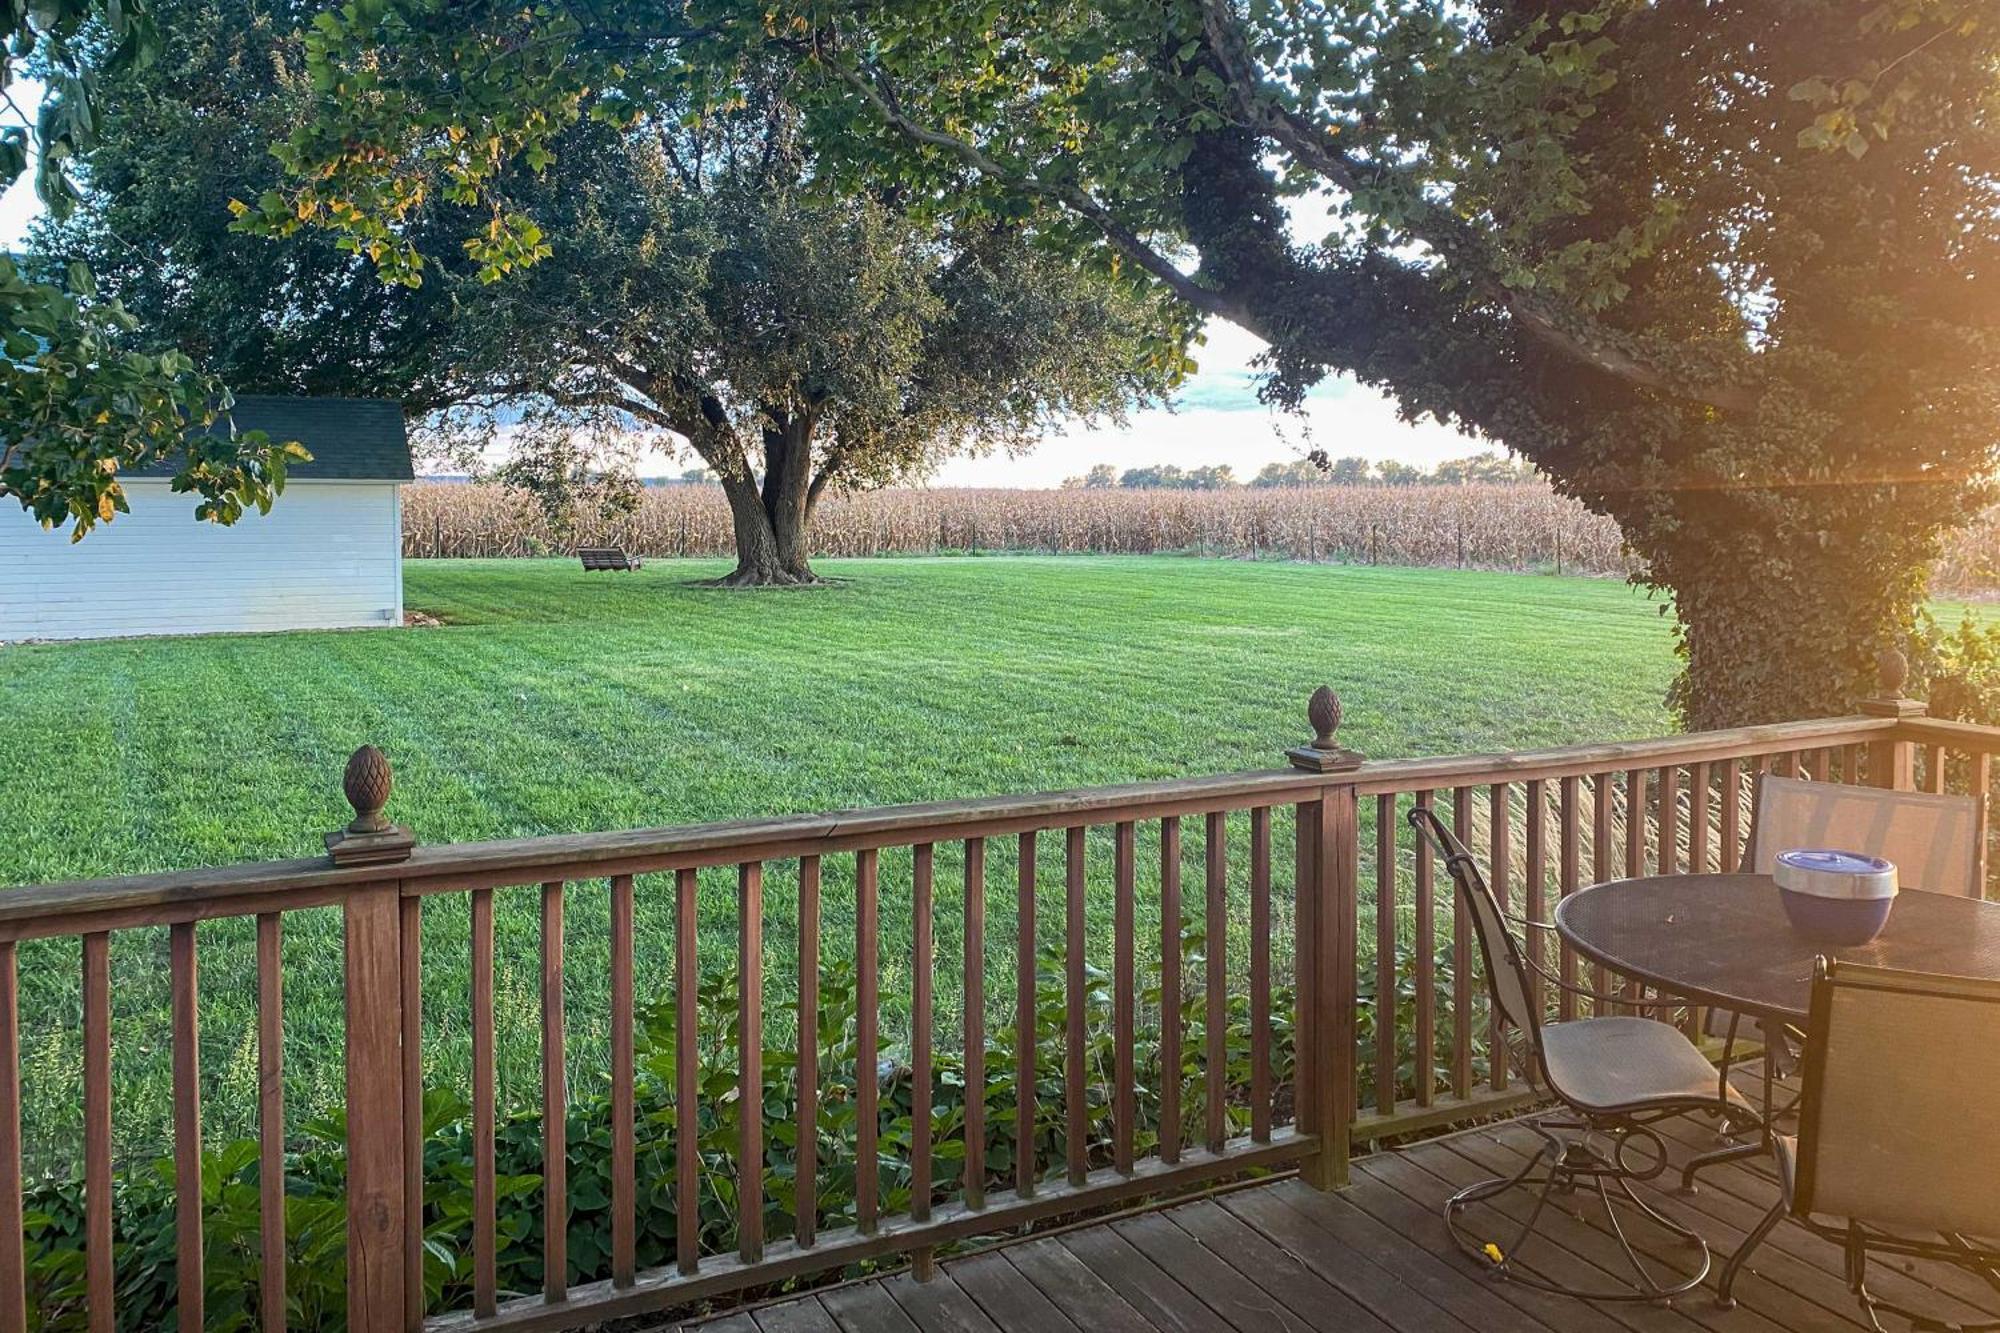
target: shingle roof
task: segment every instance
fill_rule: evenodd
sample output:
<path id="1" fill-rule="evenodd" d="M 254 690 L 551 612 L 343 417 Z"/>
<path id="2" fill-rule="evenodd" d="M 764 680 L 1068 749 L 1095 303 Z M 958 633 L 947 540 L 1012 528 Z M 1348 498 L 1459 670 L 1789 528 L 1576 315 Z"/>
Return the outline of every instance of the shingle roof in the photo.
<path id="1" fill-rule="evenodd" d="M 275 441 L 297 440 L 313 455 L 312 462 L 293 464 L 287 476 L 298 479 L 413 481 L 413 469 L 402 406 L 394 401 L 362 398 L 240 395 L 230 413 L 238 431 L 263 430 Z M 135 477 L 169 477 L 178 469 L 170 462 L 125 473 Z"/>

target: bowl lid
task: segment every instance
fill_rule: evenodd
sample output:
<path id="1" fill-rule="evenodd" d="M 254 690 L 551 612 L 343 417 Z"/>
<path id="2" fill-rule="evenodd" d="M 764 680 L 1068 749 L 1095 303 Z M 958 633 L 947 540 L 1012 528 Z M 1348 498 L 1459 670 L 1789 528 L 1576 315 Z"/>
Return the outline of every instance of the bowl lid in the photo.
<path id="1" fill-rule="evenodd" d="M 1896 868 L 1893 862 L 1877 856 L 1837 849 L 1789 849 L 1777 854 L 1773 877 L 1781 889 L 1794 893 L 1832 899 L 1882 899 L 1896 896 L 1898 889 Z"/>
<path id="2" fill-rule="evenodd" d="M 1896 866 L 1885 858 L 1854 852 L 1832 849 L 1795 849 L 1778 852 L 1777 861 L 1786 866 L 1803 870 L 1841 874 L 1877 875 L 1894 872 Z"/>

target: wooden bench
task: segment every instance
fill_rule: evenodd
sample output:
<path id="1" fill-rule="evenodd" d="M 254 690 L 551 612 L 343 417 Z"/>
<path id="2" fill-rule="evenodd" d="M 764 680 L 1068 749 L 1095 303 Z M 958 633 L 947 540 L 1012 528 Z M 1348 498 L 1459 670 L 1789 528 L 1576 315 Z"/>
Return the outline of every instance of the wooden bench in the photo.
<path id="1" fill-rule="evenodd" d="M 577 552 L 585 571 L 610 570 L 624 570 L 631 571 L 641 569 L 643 562 L 642 558 L 636 555 L 630 555 L 621 547 L 582 547 Z"/>

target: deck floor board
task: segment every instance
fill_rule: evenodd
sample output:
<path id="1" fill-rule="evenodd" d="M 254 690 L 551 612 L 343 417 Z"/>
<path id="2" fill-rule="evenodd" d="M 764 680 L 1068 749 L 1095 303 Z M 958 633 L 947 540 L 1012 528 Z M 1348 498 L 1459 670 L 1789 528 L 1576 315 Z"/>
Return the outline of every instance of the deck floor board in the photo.
<path id="1" fill-rule="evenodd" d="M 1845 1287 L 1838 1248 L 1791 1224 L 1780 1225 L 1738 1284 L 1738 1308 L 1722 1310 L 1711 1288 L 1728 1254 L 1778 1196 L 1769 1162 L 1755 1158 L 1710 1169 L 1692 1196 L 1677 1191 L 1679 1163 L 1719 1143 L 1714 1128 L 1693 1122 L 1671 1124 L 1664 1134 L 1672 1167 L 1641 1195 L 1696 1227 L 1715 1252 L 1708 1288 L 1665 1305 L 1584 1303 L 1496 1280 L 1455 1248 L 1438 1212 L 1448 1194 L 1474 1181 L 1520 1169 L 1537 1147 L 1530 1128 L 1505 1121 L 1355 1160 L 1349 1187 L 1325 1194 L 1289 1178 L 1090 1223 L 942 1261 L 933 1280 L 919 1284 L 908 1272 L 839 1286 L 698 1325 L 706 1333 L 1138 1333 L 1768 1333 L 1862 1333 L 1864 1324 Z M 1563 1282 L 1604 1286 L 1623 1258 L 1595 1197 L 1580 1194 L 1543 1213 L 1536 1240 L 1536 1267 Z M 1882 1295 L 1959 1322 L 1994 1317 L 2000 1295 L 1962 1271 L 1937 1264 L 1873 1264 L 1870 1284 Z M 1514 1195 L 1472 1209 L 1469 1227 L 1509 1239 L 1530 1204 Z M 1636 1247 L 1662 1271 L 1686 1264 L 1689 1250 L 1661 1230 L 1641 1227 L 1631 1233 Z"/>

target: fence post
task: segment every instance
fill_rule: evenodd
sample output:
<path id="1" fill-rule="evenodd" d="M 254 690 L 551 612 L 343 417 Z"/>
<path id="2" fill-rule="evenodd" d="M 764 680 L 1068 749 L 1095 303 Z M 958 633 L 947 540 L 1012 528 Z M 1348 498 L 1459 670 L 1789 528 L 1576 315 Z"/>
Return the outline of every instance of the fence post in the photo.
<path id="1" fill-rule="evenodd" d="M 1333 1189 L 1347 1184 L 1351 1127 L 1355 1105 L 1355 1031 L 1358 862 L 1358 802 L 1355 786 L 1344 784 L 1322 787 L 1319 799 L 1296 806 L 1296 910 L 1295 985 L 1298 1007 L 1295 1105 L 1299 1132 L 1318 1136 L 1318 1151 L 1301 1163 L 1301 1179 L 1316 1189 Z M 1294 766 L 1311 772 L 1332 773 L 1358 769 L 1364 757 L 1337 743 L 1341 706 L 1331 687 L 1319 687 L 1308 709 L 1316 739 L 1287 753 Z"/>
<path id="2" fill-rule="evenodd" d="M 406 1218 L 403 974 L 403 916 L 399 883 L 392 878 L 355 887 L 343 904 L 347 1160 L 348 1328 L 359 1333 L 400 1333 L 420 1326 L 421 1295 L 407 1291 L 406 1265 L 412 1227 L 422 1220 Z M 350 758 L 342 784 L 356 815 L 347 827 L 326 837 L 330 858 L 339 865 L 389 865 L 408 858 L 413 843 L 408 831 L 391 824 L 382 815 L 394 782 L 387 759 L 374 746 L 363 746 Z"/>
<path id="3" fill-rule="evenodd" d="M 1904 697 L 1902 691 L 1908 676 L 1908 661 L 1900 651 L 1888 647 L 1877 658 L 1879 695 L 1859 702 L 1857 710 L 1867 716 L 1909 719 L 1925 716 L 1926 708 L 1924 701 Z M 1914 790 L 1914 743 L 1892 733 L 1889 737 L 1870 741 L 1868 753 L 1867 782 L 1876 787 L 1905 790 Z"/>

